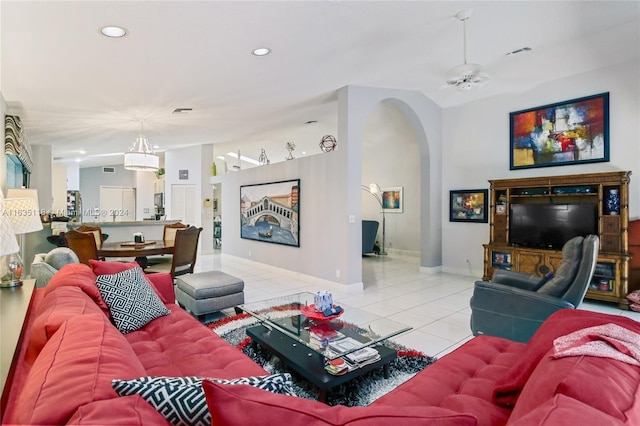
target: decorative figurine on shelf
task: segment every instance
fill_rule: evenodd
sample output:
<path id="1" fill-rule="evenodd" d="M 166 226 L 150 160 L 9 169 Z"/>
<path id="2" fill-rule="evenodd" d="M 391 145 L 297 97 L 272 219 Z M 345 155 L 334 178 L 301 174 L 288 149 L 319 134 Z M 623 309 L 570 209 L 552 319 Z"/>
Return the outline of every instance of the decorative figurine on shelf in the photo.
<path id="1" fill-rule="evenodd" d="M 324 152 L 329 152 L 333 151 L 336 147 L 337 146 L 337 142 L 334 136 L 330 135 L 325 135 L 321 140 L 320 144 L 320 149 Z"/>
<path id="2" fill-rule="evenodd" d="M 258 159 L 260 165 L 268 165 L 270 164 L 270 160 L 268 158 L 264 149 L 261 149 L 261 153 Z"/>
<path id="3" fill-rule="evenodd" d="M 286 148 L 289 152 L 289 156 L 284 159 L 288 160 L 294 159 L 292 152 L 295 150 L 295 144 L 292 142 L 287 142 L 286 147 Z"/>
<path id="4" fill-rule="evenodd" d="M 618 189 L 610 189 L 608 195 L 606 202 L 606 210 L 609 215 L 618 215 L 620 212 L 620 198 Z"/>

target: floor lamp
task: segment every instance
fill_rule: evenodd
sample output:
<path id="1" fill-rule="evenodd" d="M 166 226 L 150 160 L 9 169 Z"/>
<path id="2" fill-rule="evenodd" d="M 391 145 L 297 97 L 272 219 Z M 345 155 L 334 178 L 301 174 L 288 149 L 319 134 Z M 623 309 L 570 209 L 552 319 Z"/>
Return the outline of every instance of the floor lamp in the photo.
<path id="1" fill-rule="evenodd" d="M 22 285 L 21 277 L 24 270 L 24 260 L 26 251 L 24 234 L 37 231 L 43 229 L 38 206 L 37 189 L 9 189 L 7 193 L 7 197 L 4 201 L 7 215 L 14 233 L 20 236 L 20 251 L 21 257 L 14 253 L 14 259 L 10 264 L 13 268 L 15 277 L 13 281 L 5 285 L 4 279 L 1 285 L 12 287 Z"/>
<path id="2" fill-rule="evenodd" d="M 372 183 L 367 186 L 361 185 L 362 189 L 370 193 L 376 200 L 380 206 L 383 218 L 382 231 L 382 247 L 379 255 L 387 255 L 385 248 L 386 219 L 385 212 L 382 199 L 382 191 L 377 183 Z"/>
<path id="3" fill-rule="evenodd" d="M 15 272 L 20 272 L 21 276 L 22 271 L 16 271 L 17 266 L 15 262 L 15 258 L 20 249 L 17 242 L 15 234 L 8 216 L 2 192 L 0 190 L 0 287 L 15 287 L 20 280 L 20 276 L 17 277 Z"/>

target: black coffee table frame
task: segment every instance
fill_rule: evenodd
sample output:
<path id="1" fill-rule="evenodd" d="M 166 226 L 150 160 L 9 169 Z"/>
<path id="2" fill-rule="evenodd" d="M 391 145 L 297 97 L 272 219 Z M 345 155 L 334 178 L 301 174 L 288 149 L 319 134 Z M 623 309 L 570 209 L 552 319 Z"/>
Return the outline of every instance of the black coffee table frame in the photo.
<path id="1" fill-rule="evenodd" d="M 389 363 L 397 358 L 397 351 L 382 345 L 375 346 L 380 355 L 380 360 L 348 372 L 342 375 L 331 375 L 324 368 L 326 360 L 323 356 L 277 330 L 268 328 L 263 325 L 259 325 L 247 329 L 246 333 L 252 339 L 254 344 L 258 344 L 278 356 L 282 362 L 294 371 L 315 385 L 318 389 L 318 401 L 325 402 L 329 391 L 333 388 L 356 378 L 374 369 L 382 367 L 385 379 L 388 378 Z"/>

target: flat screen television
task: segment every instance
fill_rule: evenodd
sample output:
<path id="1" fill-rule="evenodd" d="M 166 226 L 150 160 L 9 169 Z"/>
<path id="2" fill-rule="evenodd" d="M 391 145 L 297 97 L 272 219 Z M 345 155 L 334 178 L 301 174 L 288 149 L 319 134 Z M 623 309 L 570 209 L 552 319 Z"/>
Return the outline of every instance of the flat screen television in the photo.
<path id="1" fill-rule="evenodd" d="M 598 234 L 598 227 L 597 204 L 581 203 L 583 204 L 510 204 L 509 244 L 516 246 L 525 246 L 539 248 L 561 249 L 566 241 L 576 236 L 585 236 L 589 234 Z"/>

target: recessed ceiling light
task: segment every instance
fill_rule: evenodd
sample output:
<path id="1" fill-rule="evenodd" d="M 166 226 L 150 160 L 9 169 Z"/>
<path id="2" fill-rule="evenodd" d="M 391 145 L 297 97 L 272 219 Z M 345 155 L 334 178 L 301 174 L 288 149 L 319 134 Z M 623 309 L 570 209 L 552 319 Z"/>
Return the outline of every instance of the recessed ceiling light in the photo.
<path id="1" fill-rule="evenodd" d="M 124 37 L 127 33 L 127 32 L 124 28 L 117 26 L 105 26 L 100 29 L 100 32 L 107 37 L 116 38 Z"/>
<path id="2" fill-rule="evenodd" d="M 258 48 L 254 50 L 253 50 L 252 54 L 256 56 L 263 56 L 267 55 L 272 51 L 268 48 L 264 47 L 260 48 Z"/>

